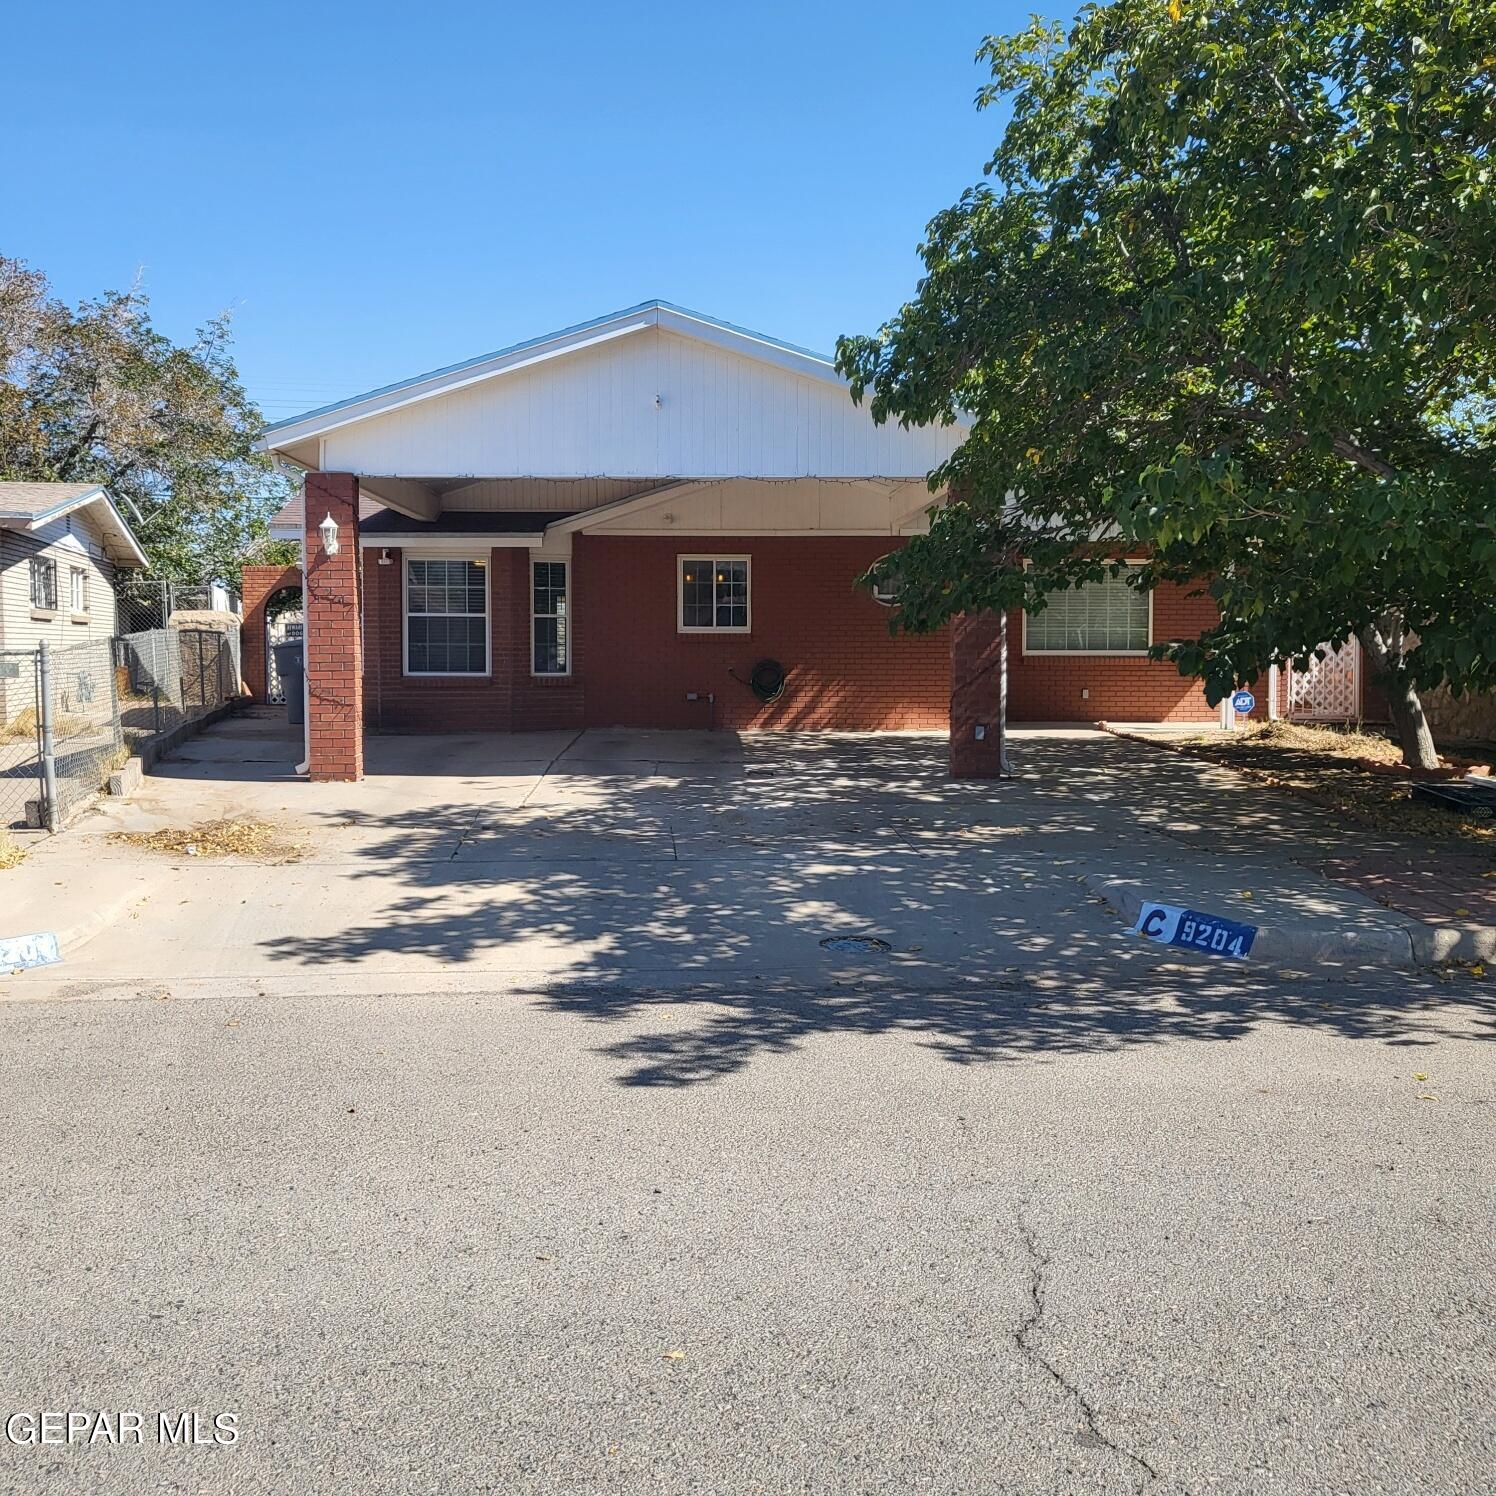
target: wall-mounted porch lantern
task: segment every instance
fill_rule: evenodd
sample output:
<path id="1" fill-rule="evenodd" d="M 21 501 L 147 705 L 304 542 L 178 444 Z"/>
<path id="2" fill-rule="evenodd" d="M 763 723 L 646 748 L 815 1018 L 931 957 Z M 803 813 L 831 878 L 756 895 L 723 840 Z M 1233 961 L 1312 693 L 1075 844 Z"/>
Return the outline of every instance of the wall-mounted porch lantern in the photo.
<path id="1" fill-rule="evenodd" d="M 329 512 L 319 526 L 319 531 L 324 552 L 329 557 L 336 556 L 339 552 L 338 525 Z"/>

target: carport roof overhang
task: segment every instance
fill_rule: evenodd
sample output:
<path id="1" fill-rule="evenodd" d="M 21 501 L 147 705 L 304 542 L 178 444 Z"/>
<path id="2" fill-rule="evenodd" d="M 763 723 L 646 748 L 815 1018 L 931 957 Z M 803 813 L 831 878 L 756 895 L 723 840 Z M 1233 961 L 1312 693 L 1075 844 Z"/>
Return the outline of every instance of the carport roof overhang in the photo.
<path id="1" fill-rule="evenodd" d="M 545 543 L 547 525 L 570 516 L 548 511 L 525 511 L 443 512 L 430 522 L 416 519 L 388 508 L 375 514 L 360 525 L 360 545 L 365 549 L 415 546 L 426 552 L 439 551 L 468 552 L 475 544 L 485 548 L 539 548 Z"/>

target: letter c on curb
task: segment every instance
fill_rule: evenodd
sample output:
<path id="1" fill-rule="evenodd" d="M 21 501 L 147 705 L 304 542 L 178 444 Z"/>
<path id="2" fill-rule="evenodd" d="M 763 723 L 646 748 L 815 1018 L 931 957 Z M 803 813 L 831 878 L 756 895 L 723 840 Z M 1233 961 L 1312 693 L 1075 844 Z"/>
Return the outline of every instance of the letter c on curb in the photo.
<path id="1" fill-rule="evenodd" d="M 1141 933 L 1147 936 L 1156 936 L 1161 932 L 1166 918 L 1165 910 L 1159 909 L 1153 909 L 1146 917 L 1141 928 Z"/>

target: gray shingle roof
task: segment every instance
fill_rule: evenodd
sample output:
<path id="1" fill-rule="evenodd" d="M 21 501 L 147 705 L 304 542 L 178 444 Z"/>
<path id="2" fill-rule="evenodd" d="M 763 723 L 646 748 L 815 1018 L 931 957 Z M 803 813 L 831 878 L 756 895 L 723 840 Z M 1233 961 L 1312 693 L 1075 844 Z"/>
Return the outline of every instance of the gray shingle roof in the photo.
<path id="1" fill-rule="evenodd" d="M 117 564 L 142 567 L 147 565 L 148 558 L 105 488 L 97 484 L 29 481 L 0 481 L 0 527 L 34 532 L 48 523 L 79 510 L 88 511 L 99 525 L 105 547 Z"/>
<path id="2" fill-rule="evenodd" d="M 290 500 L 268 520 L 271 530 L 288 529 L 301 533 L 304 498 L 299 495 Z M 383 512 L 385 506 L 360 493 L 360 521 L 366 521 L 374 515 Z"/>
<path id="3" fill-rule="evenodd" d="M 33 519 L 46 514 L 60 506 L 95 492 L 102 492 L 98 484 L 33 481 L 0 481 L 0 517 Z"/>

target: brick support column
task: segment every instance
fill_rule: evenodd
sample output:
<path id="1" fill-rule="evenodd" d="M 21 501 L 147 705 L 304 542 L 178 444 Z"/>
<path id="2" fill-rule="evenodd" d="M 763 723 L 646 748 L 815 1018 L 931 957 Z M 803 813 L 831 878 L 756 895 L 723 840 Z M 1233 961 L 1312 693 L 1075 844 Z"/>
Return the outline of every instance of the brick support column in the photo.
<path id="1" fill-rule="evenodd" d="M 998 718 L 1003 672 L 1002 620 L 996 612 L 959 616 L 951 626 L 950 771 L 952 778 L 985 779 L 1002 777 L 1002 736 Z"/>
<path id="2" fill-rule="evenodd" d="M 358 516 L 359 484 L 354 474 L 319 472 L 305 476 L 305 511 L 307 574 L 305 589 L 306 664 L 308 680 L 309 778 L 318 781 L 351 781 L 363 778 L 363 674 L 360 594 L 361 577 Z M 319 527 L 329 514 L 338 526 L 338 555 L 326 555 Z"/>

